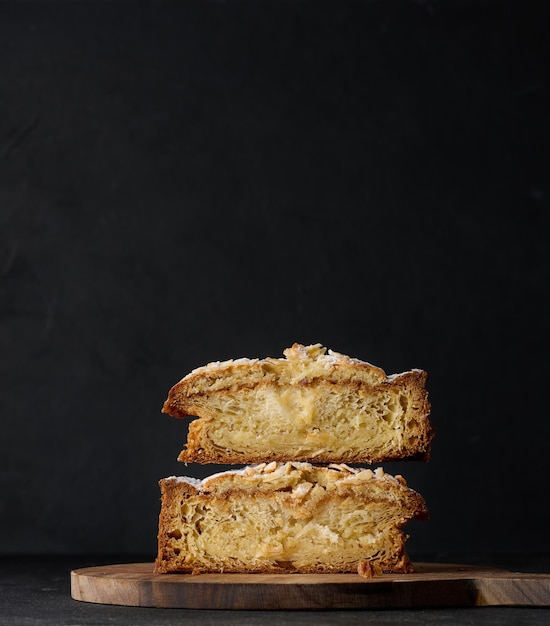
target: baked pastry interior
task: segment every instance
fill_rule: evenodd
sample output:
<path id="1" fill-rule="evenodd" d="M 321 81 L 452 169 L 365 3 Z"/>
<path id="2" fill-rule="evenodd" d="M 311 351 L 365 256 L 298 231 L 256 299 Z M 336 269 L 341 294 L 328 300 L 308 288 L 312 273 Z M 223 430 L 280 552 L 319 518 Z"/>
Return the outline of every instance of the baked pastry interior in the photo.
<path id="1" fill-rule="evenodd" d="M 394 460 L 413 459 L 428 460 L 433 432 L 430 423 L 430 405 L 425 387 L 426 373 L 418 369 L 390 376 L 374 365 L 326 349 L 319 344 L 307 346 L 295 344 L 284 351 L 284 359 L 242 359 L 211 363 L 195 370 L 173 386 L 162 410 L 175 417 L 199 416 L 190 423 L 186 446 L 178 458 L 183 462 L 230 464 L 249 464 L 274 461 L 281 462 L 294 460 L 318 463 L 350 463 L 371 464 Z"/>
<path id="2" fill-rule="evenodd" d="M 423 498 L 409 487 L 401 476 L 391 476 L 381 469 L 351 468 L 345 465 L 316 466 L 309 463 L 292 462 L 282 463 L 272 462 L 219 473 L 202 480 L 182 477 L 170 477 L 160 481 L 162 500 L 155 571 L 159 573 L 174 572 L 296 572 L 313 573 L 358 571 L 365 576 L 391 572 L 407 572 L 412 569 L 405 550 L 406 537 L 401 529 L 411 518 L 424 519 L 428 515 Z"/>

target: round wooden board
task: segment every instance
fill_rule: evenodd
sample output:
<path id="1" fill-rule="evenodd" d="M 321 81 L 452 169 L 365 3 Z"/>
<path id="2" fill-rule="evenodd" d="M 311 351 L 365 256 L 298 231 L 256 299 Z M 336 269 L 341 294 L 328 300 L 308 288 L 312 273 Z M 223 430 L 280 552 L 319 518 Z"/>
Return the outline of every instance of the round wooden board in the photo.
<path id="1" fill-rule="evenodd" d="M 76 600 L 95 603 L 132 606 L 168 608 L 253 610 L 282 610 L 408 608 L 419 607 L 493 605 L 548 605 L 550 597 L 550 575 L 512 574 L 504 570 L 457 565 L 417 563 L 413 574 L 387 575 L 366 579 L 354 574 L 153 574 L 153 563 L 131 563 L 84 568 L 71 571 L 71 596 Z"/>

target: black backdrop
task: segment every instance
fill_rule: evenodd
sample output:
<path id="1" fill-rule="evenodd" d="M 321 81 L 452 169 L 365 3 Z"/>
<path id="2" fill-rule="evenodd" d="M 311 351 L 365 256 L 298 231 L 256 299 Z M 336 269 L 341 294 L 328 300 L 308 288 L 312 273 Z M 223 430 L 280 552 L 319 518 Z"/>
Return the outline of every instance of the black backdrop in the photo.
<path id="1" fill-rule="evenodd" d="M 543 2 L 416 2 L 1 3 L 0 10 L 0 324 L 1 376 L 0 553 L 155 553 L 159 478 L 174 474 L 205 475 L 220 468 L 180 465 L 175 459 L 186 438 L 186 423 L 159 413 L 169 387 L 195 366 L 226 358 L 277 356 L 294 341 L 323 345 L 377 364 L 390 373 L 416 367 L 426 369 L 437 435 L 429 464 L 386 464 L 426 497 L 431 521 L 409 527 L 411 553 L 506 552 L 550 551 L 548 488 L 548 310 L 545 298 L 548 282 L 548 21 Z"/>

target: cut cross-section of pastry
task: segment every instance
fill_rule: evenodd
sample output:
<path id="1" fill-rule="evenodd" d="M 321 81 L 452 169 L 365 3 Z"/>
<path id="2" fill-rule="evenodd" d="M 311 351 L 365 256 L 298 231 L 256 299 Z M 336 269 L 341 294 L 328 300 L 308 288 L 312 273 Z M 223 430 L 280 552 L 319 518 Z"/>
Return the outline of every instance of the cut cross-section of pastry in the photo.
<path id="1" fill-rule="evenodd" d="M 386 573 L 405 573 L 413 570 L 405 549 L 406 537 L 401 528 L 412 519 L 425 519 L 428 514 L 423 498 L 408 486 L 403 478 L 385 473 L 382 469 L 351 468 L 345 465 L 316 466 L 308 463 L 272 463 L 216 474 L 201 481 L 192 478 L 170 477 L 160 481 L 162 497 L 158 538 L 158 551 L 155 567 L 156 573 L 179 572 L 317 573 L 357 572 L 366 577 Z"/>
<path id="2" fill-rule="evenodd" d="M 326 349 L 319 344 L 307 346 L 295 344 L 284 351 L 285 358 L 241 359 L 210 363 L 193 371 L 172 387 L 162 411 L 175 417 L 199 417 L 190 423 L 186 446 L 177 459 L 183 462 L 233 464 L 248 464 L 273 461 L 282 462 L 293 460 L 320 463 L 355 463 L 368 464 L 407 459 L 428 460 L 433 432 L 430 422 L 430 406 L 425 385 L 427 373 L 419 369 L 389 376 L 380 368 L 363 361 Z"/>

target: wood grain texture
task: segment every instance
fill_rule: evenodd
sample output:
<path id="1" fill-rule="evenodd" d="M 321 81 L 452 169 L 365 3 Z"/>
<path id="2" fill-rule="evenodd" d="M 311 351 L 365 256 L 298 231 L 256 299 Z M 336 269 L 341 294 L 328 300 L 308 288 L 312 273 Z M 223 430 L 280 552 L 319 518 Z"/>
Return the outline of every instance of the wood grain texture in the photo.
<path id="1" fill-rule="evenodd" d="M 153 574 L 153 563 L 130 563 L 78 569 L 71 572 L 71 594 L 73 599 L 87 602 L 118 605 L 167 608 L 254 610 L 363 609 L 468 606 L 550 606 L 550 574 L 513 573 L 506 570 L 461 565 L 417 563 L 413 574 L 386 575 L 367 580 L 356 574 L 204 574 L 194 576 L 189 574 Z"/>

